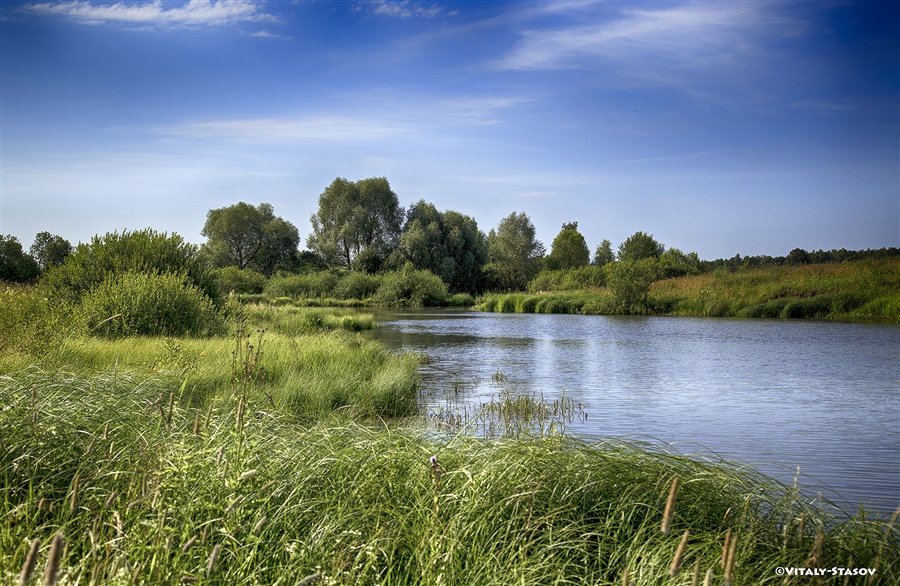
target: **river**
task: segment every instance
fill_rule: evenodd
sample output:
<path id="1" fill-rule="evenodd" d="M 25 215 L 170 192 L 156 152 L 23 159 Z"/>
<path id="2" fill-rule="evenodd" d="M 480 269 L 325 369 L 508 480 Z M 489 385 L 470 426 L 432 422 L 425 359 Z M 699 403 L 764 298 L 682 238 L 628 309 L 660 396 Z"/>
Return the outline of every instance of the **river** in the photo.
<path id="1" fill-rule="evenodd" d="M 426 352 L 433 359 L 421 368 L 425 384 L 431 391 L 432 408 L 445 404 L 451 395 L 473 405 L 505 389 L 513 393 L 540 393 L 548 401 L 564 396 L 584 405 L 586 415 L 568 425 L 568 432 L 590 438 L 622 437 L 665 445 L 684 454 L 748 464 L 790 485 L 800 466 L 800 483 L 810 495 L 819 492 L 851 512 L 861 504 L 882 512 L 895 510 L 900 498 L 900 326 L 807 321 L 480 313 L 460 310 L 382 311 L 375 312 L 380 326 L 370 335 L 396 349 Z"/>

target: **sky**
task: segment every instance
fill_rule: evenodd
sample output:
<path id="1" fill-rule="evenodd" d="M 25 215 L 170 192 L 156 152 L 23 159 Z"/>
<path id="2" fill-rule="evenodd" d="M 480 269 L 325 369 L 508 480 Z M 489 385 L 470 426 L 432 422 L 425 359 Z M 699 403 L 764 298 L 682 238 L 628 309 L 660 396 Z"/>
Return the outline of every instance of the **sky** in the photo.
<path id="1" fill-rule="evenodd" d="M 746 255 L 785 255 L 793 249 L 900 247 L 900 3 L 871 1 L 462 2 L 195 0 L 188 1 L 2 0 L 0 4 L 0 234 L 15 235 L 27 250 L 38 231 L 49 231 L 76 243 L 107 232 L 152 227 L 200 244 L 207 211 L 241 202 L 273 204 L 275 213 L 296 225 L 305 244 L 321 192 L 336 178 L 386 177 L 404 207 L 421 200 L 474 217 L 485 233 L 514 211 L 528 214 L 547 250 L 564 223 L 575 221 L 592 251 L 605 238 L 616 246 L 636 231 L 648 232 L 665 245 L 709 259 Z"/>

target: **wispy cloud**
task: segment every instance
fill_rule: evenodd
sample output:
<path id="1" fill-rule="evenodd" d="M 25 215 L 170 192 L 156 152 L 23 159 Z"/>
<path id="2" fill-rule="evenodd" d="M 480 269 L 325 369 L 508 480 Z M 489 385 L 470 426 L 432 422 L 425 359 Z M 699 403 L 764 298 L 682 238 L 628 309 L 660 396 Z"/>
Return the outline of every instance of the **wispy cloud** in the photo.
<path id="1" fill-rule="evenodd" d="M 217 138 L 231 141 L 256 143 L 341 142 L 380 139 L 400 134 L 410 130 L 402 125 L 383 120 L 374 120 L 349 116 L 325 116 L 290 118 L 267 118 L 224 120 L 188 123 L 175 126 L 160 127 L 155 129 L 159 134 L 185 138 Z"/>
<path id="2" fill-rule="evenodd" d="M 84 24 L 99 24 L 112 23 L 167 27 L 190 26 L 214 26 L 245 22 L 277 22 L 278 18 L 262 11 L 261 3 L 253 0 L 190 0 L 184 4 L 173 6 L 160 0 L 149 2 L 102 4 L 79 0 L 74 0 L 67 2 L 52 2 L 27 4 L 22 7 L 24 11 L 46 15 L 62 16 Z"/>
<path id="3" fill-rule="evenodd" d="M 624 66 L 632 76 L 653 75 L 667 69 L 703 69 L 725 65 L 736 67 L 762 50 L 758 37 L 793 34 L 797 31 L 798 24 L 764 3 L 728 2 L 692 3 L 657 9 L 628 9 L 611 16 L 607 12 L 595 18 L 596 22 L 585 25 L 583 15 L 577 19 L 579 24 L 547 30 L 539 28 L 523 31 L 521 39 L 504 58 L 495 64 L 500 68 L 513 70 L 584 69 L 607 65 Z"/>
<path id="4" fill-rule="evenodd" d="M 390 2 L 386 0 L 376 0 L 373 4 L 373 13 L 394 17 L 405 18 L 415 17 L 432 18 L 444 12 L 444 8 L 436 4 L 432 4 L 428 7 L 423 7 L 420 3 L 412 4 L 407 0 L 403 0 L 399 2 Z M 457 11 L 451 11 L 448 15 L 455 15 Z"/>

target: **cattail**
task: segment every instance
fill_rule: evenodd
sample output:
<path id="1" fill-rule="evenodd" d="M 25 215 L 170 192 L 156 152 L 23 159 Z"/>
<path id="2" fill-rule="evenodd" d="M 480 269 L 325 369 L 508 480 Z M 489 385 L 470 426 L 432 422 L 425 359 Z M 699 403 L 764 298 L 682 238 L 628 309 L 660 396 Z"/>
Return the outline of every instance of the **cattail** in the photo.
<path id="1" fill-rule="evenodd" d="M 207 567 L 207 575 L 211 575 L 215 569 L 221 550 L 221 544 L 216 544 L 214 547 L 209 559 Z"/>
<path id="2" fill-rule="evenodd" d="M 45 503 L 46 505 L 46 501 L 45 497 L 41 497 L 38 503 L 37 508 L 39 512 L 43 510 Z"/>
<path id="3" fill-rule="evenodd" d="M 204 545 L 206 544 L 208 533 L 209 525 L 205 525 L 201 536 L 201 544 Z"/>
<path id="4" fill-rule="evenodd" d="M 623 572 L 622 577 L 622 586 L 630 586 L 629 574 L 629 570 L 627 566 L 626 566 Z"/>
<path id="5" fill-rule="evenodd" d="M 185 553 L 196 543 L 199 538 L 197 535 L 193 535 L 182 547 L 181 550 L 184 554 Z"/>
<path id="6" fill-rule="evenodd" d="M 70 501 L 70 512 L 74 511 L 79 491 L 80 473 L 76 473 L 73 482 L 73 486 Z"/>
<path id="7" fill-rule="evenodd" d="M 97 440 L 96 436 L 94 436 L 85 451 L 85 455 L 87 455 L 91 452 L 95 445 Z"/>
<path id="8" fill-rule="evenodd" d="M 185 575 L 180 578 L 180 582 L 183 583 L 192 583 L 197 582 L 200 580 L 197 578 L 192 576 L 186 575 Z"/>
<path id="9" fill-rule="evenodd" d="M 726 533 L 722 554 L 720 565 L 723 569 L 726 567 L 728 556 L 729 547 L 731 538 L 732 530 L 733 529 L 729 528 Z"/>
<path id="10" fill-rule="evenodd" d="M 700 561 L 699 556 L 695 561 L 694 570 L 692 579 L 691 586 L 699 586 L 700 568 Z"/>
<path id="11" fill-rule="evenodd" d="M 302 579 L 297 583 L 297 586 L 307 586 L 315 583 L 319 581 L 322 577 L 320 573 L 317 572 L 312 574 L 308 575 Z"/>
<path id="12" fill-rule="evenodd" d="M 211 417 L 213 408 L 212 404 L 211 404 L 208 409 L 205 419 L 204 425 L 204 429 L 208 429 L 209 427 Z"/>
<path id="13" fill-rule="evenodd" d="M 260 488 L 260 492 L 266 492 L 270 489 L 276 484 L 276 480 L 272 480 L 264 485 Z"/>
<path id="14" fill-rule="evenodd" d="M 252 533 L 257 534 L 261 529 L 267 520 L 267 516 L 263 515 L 257 522 L 253 527 L 251 531 Z"/>
<path id="15" fill-rule="evenodd" d="M 665 509 L 661 527 L 662 534 L 667 534 L 670 530 L 671 523 L 674 511 L 674 505 L 679 483 L 679 479 L 676 475 L 673 479 Z"/>
<path id="16" fill-rule="evenodd" d="M 40 538 L 35 538 L 32 542 L 21 571 L 20 584 L 21 586 L 25 586 L 29 581 L 35 568 L 40 547 Z"/>
<path id="17" fill-rule="evenodd" d="M 174 406 L 174 392 L 171 392 L 170 394 L 168 406 L 168 411 L 166 419 L 168 423 L 171 423 Z"/>
<path id="18" fill-rule="evenodd" d="M 257 471 L 256 469 L 252 469 L 247 471 L 246 471 L 241 474 L 238 479 L 238 483 L 248 478 L 250 478 L 256 475 Z"/>
<path id="19" fill-rule="evenodd" d="M 105 508 L 110 508 L 110 507 L 116 499 L 118 495 L 118 491 L 114 490 L 107 498 L 104 504 Z"/>
<path id="20" fill-rule="evenodd" d="M 689 536 L 689 531 L 685 531 L 677 549 L 671 566 L 669 572 L 670 577 L 673 577 L 677 575 L 680 569 L 684 552 Z"/>
<path id="21" fill-rule="evenodd" d="M 104 428 L 103 439 L 106 440 L 108 439 L 108 435 L 110 423 L 108 422 L 107 421 Z"/>
<path id="22" fill-rule="evenodd" d="M 798 534 L 798 546 L 802 544 L 804 533 L 806 517 L 806 512 L 801 514 L 799 523 Z"/>
<path id="23" fill-rule="evenodd" d="M 737 536 L 735 533 L 732 537 L 725 569 L 725 579 L 724 586 L 731 586 L 733 579 L 733 572 L 736 555 Z"/>
<path id="24" fill-rule="evenodd" d="M 54 586 L 57 582 L 59 566 L 63 552 L 64 542 L 61 534 L 57 532 L 52 539 L 49 553 L 44 575 L 44 586 Z"/>
<path id="25" fill-rule="evenodd" d="M 217 466 L 221 465 L 224 455 L 225 447 L 226 446 L 222 445 L 219 450 L 217 454 L 216 464 Z"/>
<path id="26" fill-rule="evenodd" d="M 703 586 L 712 586 L 714 575 L 713 569 L 709 568 L 706 573 L 704 579 Z"/>

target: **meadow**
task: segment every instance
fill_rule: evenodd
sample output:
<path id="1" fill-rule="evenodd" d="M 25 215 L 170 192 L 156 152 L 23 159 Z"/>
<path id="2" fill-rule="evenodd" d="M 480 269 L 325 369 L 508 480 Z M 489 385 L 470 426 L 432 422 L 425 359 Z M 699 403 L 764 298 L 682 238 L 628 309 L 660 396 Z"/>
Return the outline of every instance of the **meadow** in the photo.
<path id="1" fill-rule="evenodd" d="M 430 421 L 422 405 L 416 367 L 426 357 L 392 353 L 357 334 L 376 325 L 371 315 L 338 308 L 298 307 L 294 304 L 233 304 L 219 334 L 170 336 L 99 335 L 25 288 L 7 292 L 0 325 L 7 334 L 0 355 L 0 509 L 0 582 L 11 584 L 530 584 L 739 585 L 785 583 L 775 568 L 849 568 L 850 575 L 821 575 L 824 584 L 895 584 L 900 578 L 900 535 L 895 522 L 862 510 L 837 517 L 819 499 L 811 503 L 797 487 L 784 486 L 746 467 L 691 459 L 635 442 L 584 442 L 536 422 L 573 406 L 544 404 L 539 397 L 502 396 L 471 418 L 487 429 L 494 422 L 506 431 L 492 438 L 472 433 L 467 421 Z M 787 583 L 818 583 L 807 577 L 792 577 Z"/>

